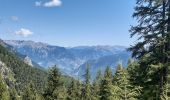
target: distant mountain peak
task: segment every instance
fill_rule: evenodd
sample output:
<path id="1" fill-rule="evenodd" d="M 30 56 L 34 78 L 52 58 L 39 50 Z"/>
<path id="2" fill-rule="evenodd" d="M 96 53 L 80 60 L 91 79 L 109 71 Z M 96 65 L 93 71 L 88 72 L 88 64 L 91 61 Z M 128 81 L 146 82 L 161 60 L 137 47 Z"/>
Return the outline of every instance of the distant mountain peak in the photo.
<path id="1" fill-rule="evenodd" d="M 44 48 L 48 46 L 48 44 L 40 42 L 36 42 L 29 40 L 28 41 L 22 40 L 4 40 L 4 42 L 10 45 L 15 46 L 21 47 L 22 46 L 29 46 L 33 48 Z"/>
<path id="2" fill-rule="evenodd" d="M 94 75 L 96 75 L 95 74 L 99 68 L 103 70 L 107 67 L 105 66 L 113 66 L 113 70 L 117 63 L 121 61 L 125 64 L 123 65 L 125 65 L 130 57 L 130 53 L 126 51 L 126 47 L 124 46 L 111 46 L 107 45 L 87 46 L 83 46 L 71 47 L 71 48 L 55 46 L 49 45 L 45 43 L 39 42 L 19 40 L 6 40 L 5 43 L 6 43 L 14 48 L 14 50 L 22 54 L 23 55 L 27 55 L 27 57 L 25 57 L 25 62 L 30 65 L 32 65 L 32 62 L 34 62 L 45 68 L 46 68 L 50 67 L 54 65 L 58 65 L 59 68 L 62 72 L 71 76 L 76 76 L 77 78 L 77 75 L 81 76 L 81 75 L 85 69 L 84 65 L 88 62 L 91 66 L 91 74 Z"/>

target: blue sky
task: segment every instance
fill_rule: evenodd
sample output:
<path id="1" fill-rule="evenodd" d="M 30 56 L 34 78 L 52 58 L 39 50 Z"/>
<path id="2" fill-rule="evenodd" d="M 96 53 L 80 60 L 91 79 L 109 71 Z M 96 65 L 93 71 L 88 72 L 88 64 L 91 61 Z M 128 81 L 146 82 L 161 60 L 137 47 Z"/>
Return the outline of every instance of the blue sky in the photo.
<path id="1" fill-rule="evenodd" d="M 130 39 L 130 33 L 127 31 L 130 29 L 130 25 L 133 25 L 136 21 L 131 17 L 134 10 L 133 9 L 135 5 L 135 0 L 1 0 L 0 7 L 0 38 L 8 40 L 29 40 L 38 41 L 60 46 L 65 46 L 96 45 L 121 45 L 128 46 L 133 43 L 134 39 Z"/>

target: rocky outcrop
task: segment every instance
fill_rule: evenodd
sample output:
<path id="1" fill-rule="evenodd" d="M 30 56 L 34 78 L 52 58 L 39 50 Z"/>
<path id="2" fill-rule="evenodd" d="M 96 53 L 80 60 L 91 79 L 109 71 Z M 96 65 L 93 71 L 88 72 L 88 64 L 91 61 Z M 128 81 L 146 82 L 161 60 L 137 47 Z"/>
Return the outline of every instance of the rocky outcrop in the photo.
<path id="1" fill-rule="evenodd" d="M 15 82 L 14 75 L 12 71 L 1 61 L 0 62 L 0 73 L 2 77 L 5 81 L 6 83 L 9 87 L 13 87 Z"/>
<path id="2" fill-rule="evenodd" d="M 24 59 L 24 62 L 30 66 L 34 67 L 33 66 L 32 61 L 27 55 Z"/>

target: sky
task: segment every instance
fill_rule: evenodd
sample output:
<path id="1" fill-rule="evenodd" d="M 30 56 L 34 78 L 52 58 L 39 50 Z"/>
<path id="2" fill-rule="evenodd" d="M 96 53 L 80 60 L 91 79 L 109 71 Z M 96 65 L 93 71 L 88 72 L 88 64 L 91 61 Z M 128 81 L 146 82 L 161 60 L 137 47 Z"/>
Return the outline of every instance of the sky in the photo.
<path id="1" fill-rule="evenodd" d="M 130 32 L 129 34 L 130 25 L 134 25 L 135 21 L 132 17 L 133 11 L 134 13 L 135 0 L 1 0 L 0 7 L 0 38 L 6 40 L 30 40 L 40 42 L 44 42 L 53 45 L 63 46 L 70 47 L 87 45 L 85 46 L 100 45 L 117 45 L 128 46 L 134 43 L 135 39 L 130 38 Z"/>

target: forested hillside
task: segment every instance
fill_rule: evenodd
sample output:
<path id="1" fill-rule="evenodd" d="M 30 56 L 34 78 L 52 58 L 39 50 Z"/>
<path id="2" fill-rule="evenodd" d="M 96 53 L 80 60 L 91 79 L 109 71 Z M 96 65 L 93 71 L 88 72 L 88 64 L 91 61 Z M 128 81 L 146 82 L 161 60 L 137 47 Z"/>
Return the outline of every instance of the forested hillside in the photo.
<path id="1" fill-rule="evenodd" d="M 3 41 L 1 41 L 0 46 L 0 100 L 42 100 L 42 94 L 43 94 L 45 89 L 46 89 L 48 73 L 47 70 L 43 69 L 40 67 L 34 66 L 30 66 L 25 63 L 21 58 L 16 55 L 16 54 L 17 53 L 10 50 L 12 49 L 8 50 L 9 49 Z M 61 75 L 58 69 L 57 69 L 59 74 L 61 85 L 65 87 L 68 86 L 72 79 L 71 78 L 67 76 Z M 33 99 L 34 98 L 36 99 Z"/>
<path id="2" fill-rule="evenodd" d="M 21 90 L 22 91 L 24 87 L 27 83 L 31 82 L 35 83 L 36 88 L 38 89 L 42 89 L 44 87 L 45 81 L 47 74 L 44 70 L 34 67 L 32 67 L 28 65 L 25 63 L 13 53 L 8 51 L 8 50 L 1 45 L 0 46 L 0 61 L 2 61 L 13 73 L 14 79 L 15 77 L 16 83 L 17 83 L 15 87 L 16 87 L 17 90 Z"/>

